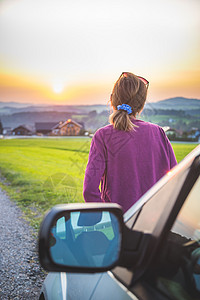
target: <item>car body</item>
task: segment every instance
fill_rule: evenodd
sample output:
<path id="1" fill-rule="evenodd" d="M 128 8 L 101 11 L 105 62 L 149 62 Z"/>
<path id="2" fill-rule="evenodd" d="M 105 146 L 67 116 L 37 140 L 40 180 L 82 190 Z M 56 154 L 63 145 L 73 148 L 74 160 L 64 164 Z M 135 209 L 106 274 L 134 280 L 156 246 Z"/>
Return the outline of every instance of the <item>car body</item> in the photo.
<path id="1" fill-rule="evenodd" d="M 53 271 L 48 274 L 41 291 L 40 299 L 53 300 L 65 299 L 82 300 L 90 299 L 95 300 L 105 299 L 126 300 L 130 299 L 153 300 L 179 299 L 184 300 L 193 300 L 200 299 L 200 170 L 200 144 L 180 163 L 169 172 L 158 182 L 133 206 L 121 217 L 119 212 L 120 208 L 107 204 L 108 208 L 96 203 L 94 207 L 81 204 L 77 206 L 64 206 L 54 209 L 53 213 L 48 215 L 41 227 L 39 242 L 41 264 L 49 271 Z M 55 216 L 59 212 L 60 216 L 66 211 L 70 212 L 79 210 L 82 214 L 85 208 L 94 215 L 99 211 L 111 214 L 115 214 L 119 224 L 118 233 L 121 237 L 115 247 L 120 247 L 119 250 L 112 249 L 114 257 L 113 263 L 89 267 L 89 263 L 69 265 L 68 263 L 55 263 L 52 258 L 47 245 L 50 239 L 49 230 L 55 220 Z M 115 257 L 116 252 L 120 255 Z"/>

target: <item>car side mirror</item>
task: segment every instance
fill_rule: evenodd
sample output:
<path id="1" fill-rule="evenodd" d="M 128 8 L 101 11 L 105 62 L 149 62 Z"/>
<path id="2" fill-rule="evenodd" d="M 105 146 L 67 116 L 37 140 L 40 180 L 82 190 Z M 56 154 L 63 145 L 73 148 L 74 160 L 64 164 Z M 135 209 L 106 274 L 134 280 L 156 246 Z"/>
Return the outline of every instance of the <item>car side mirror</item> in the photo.
<path id="1" fill-rule="evenodd" d="M 40 262 L 43 268 L 49 271 L 66 272 L 103 272 L 115 267 L 118 263 L 122 246 L 123 214 L 121 207 L 117 204 L 93 203 L 84 203 L 82 204 L 76 204 L 56 205 L 46 216 L 41 225 L 39 236 L 39 252 Z"/>

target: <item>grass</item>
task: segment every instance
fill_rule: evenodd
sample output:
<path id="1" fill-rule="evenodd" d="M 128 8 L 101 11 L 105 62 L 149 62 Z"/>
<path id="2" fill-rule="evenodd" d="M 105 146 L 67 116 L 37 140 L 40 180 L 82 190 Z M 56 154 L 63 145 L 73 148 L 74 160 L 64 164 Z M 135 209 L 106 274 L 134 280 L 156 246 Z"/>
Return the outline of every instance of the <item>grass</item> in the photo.
<path id="1" fill-rule="evenodd" d="M 4 179 L 1 185 L 8 193 L 13 200 L 15 200 L 24 212 L 27 220 L 37 229 L 45 212 L 54 205 L 62 203 L 77 202 L 83 202 L 82 189 L 85 169 L 87 162 L 91 140 L 88 138 L 47 139 L 20 139 L 0 140 L 0 170 L 1 174 Z M 196 144 L 179 144 L 173 143 L 173 147 L 178 161 L 180 161 L 191 151 L 196 147 Z"/>
<path id="2" fill-rule="evenodd" d="M 196 147 L 197 147 L 197 144 L 193 143 L 172 143 L 172 146 L 176 156 L 177 162 L 179 162 L 188 154 Z"/>
<path id="3" fill-rule="evenodd" d="M 79 202 L 83 201 L 82 192 L 82 186 L 85 168 L 87 161 L 91 139 L 29 139 L 25 140 L 13 139 L 11 140 L 0 140 L 0 170 L 2 175 L 6 180 L 4 186 L 9 194 L 18 204 L 24 211 L 30 220 L 32 225 L 37 227 L 44 212 L 55 204 L 73 202 Z"/>

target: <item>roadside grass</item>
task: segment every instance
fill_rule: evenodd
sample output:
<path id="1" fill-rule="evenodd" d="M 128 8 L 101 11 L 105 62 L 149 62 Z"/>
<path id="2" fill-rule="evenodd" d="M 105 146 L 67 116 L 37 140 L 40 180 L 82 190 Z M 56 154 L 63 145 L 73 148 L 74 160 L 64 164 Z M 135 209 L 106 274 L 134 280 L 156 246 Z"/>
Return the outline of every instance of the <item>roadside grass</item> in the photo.
<path id="1" fill-rule="evenodd" d="M 3 183 L 3 187 L 22 209 L 33 227 L 37 228 L 45 211 L 55 205 L 60 203 L 79 202 L 83 202 L 82 189 L 82 185 L 84 176 L 84 172 L 87 162 L 91 139 L 67 139 L 40 139 L 36 140 L 32 139 L 24 139 L 0 140 L 0 166 L 1 176 L 5 179 Z"/>
<path id="2" fill-rule="evenodd" d="M 85 169 L 87 163 L 91 139 L 89 138 L 68 138 L 66 139 L 50 138 L 42 139 L 20 139 L 0 140 L 0 169 L 2 180 L 0 186 L 7 191 L 9 195 L 20 207 L 24 212 L 27 219 L 33 227 L 38 228 L 45 212 L 56 204 L 76 202 L 83 202 L 82 189 Z M 180 144 L 172 143 L 178 162 L 180 161 L 198 145 L 194 144 Z"/>
<path id="3" fill-rule="evenodd" d="M 177 162 L 179 163 L 182 159 L 183 161 L 184 157 L 188 155 L 192 150 L 198 146 L 198 144 L 192 143 L 172 143 L 174 142 L 171 143 L 176 156 Z"/>

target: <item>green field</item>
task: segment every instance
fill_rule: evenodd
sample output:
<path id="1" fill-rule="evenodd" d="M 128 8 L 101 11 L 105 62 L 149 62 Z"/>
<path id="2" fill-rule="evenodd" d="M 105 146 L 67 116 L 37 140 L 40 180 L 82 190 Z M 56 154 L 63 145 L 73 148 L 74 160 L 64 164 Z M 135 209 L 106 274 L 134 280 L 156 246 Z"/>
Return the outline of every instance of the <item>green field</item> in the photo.
<path id="1" fill-rule="evenodd" d="M 2 178 L 1 186 L 6 190 L 13 200 L 15 200 L 25 213 L 27 218 L 33 226 L 37 228 L 45 211 L 52 207 L 53 205 L 61 203 L 78 202 L 83 202 L 82 189 L 85 168 L 87 163 L 88 156 L 91 140 L 90 138 L 69 138 L 65 139 L 51 138 L 43 139 L 10 139 L 0 140 L 0 170 Z M 193 149 L 198 145 L 194 144 L 175 144 L 174 142 L 173 146 L 178 162 L 179 162 Z"/>

